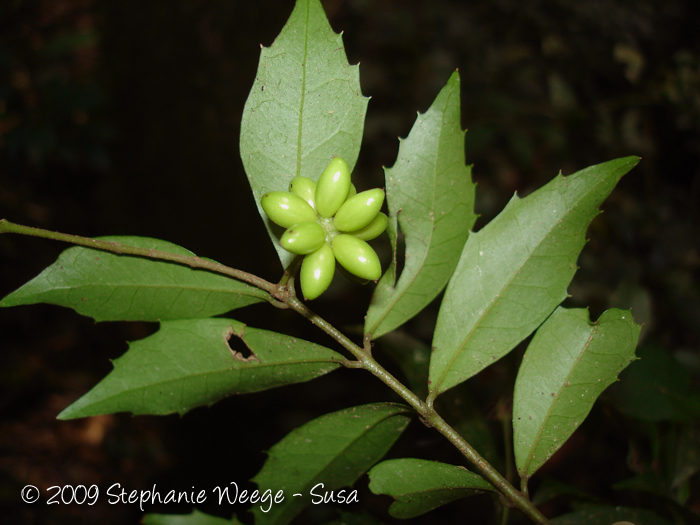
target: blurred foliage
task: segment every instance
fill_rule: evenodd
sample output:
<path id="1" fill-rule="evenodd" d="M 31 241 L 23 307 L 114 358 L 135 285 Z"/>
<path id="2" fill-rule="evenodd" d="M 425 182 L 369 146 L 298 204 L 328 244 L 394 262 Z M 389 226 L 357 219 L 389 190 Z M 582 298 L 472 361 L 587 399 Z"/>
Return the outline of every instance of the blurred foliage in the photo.
<path id="1" fill-rule="evenodd" d="M 692 523 L 700 509 L 696 407 L 700 370 L 700 4 L 695 0 L 560 0 L 528 2 L 517 0 L 324 0 L 333 29 L 342 31 L 350 62 L 359 62 L 363 93 L 371 96 L 361 154 L 354 176 L 360 190 L 383 185 L 381 165 L 393 165 L 398 149 L 397 136 L 407 136 L 417 111 L 425 111 L 454 68 L 460 69 L 467 159 L 477 181 L 477 230 L 498 213 L 516 190 L 523 196 L 549 181 L 560 169 L 565 173 L 621 156 L 640 155 L 644 160 L 603 205 L 605 213 L 593 222 L 567 306 L 590 306 L 593 319 L 607 307 L 632 307 L 636 320 L 645 323 L 644 342 L 664 367 L 629 368 L 630 383 L 597 405 L 586 422 L 544 468 L 542 474 L 602 503 L 663 509 L 664 517 Z M 256 71 L 260 44 L 269 46 L 291 11 L 292 0 L 237 2 L 226 0 L 6 0 L 0 3 L 0 215 L 16 222 L 85 235 L 131 234 L 157 237 L 274 280 L 280 268 L 259 222 L 237 150 L 240 116 Z M 17 505 L 16 495 L 23 484 L 132 484 L 136 489 L 156 481 L 170 486 L 245 483 L 262 465 L 264 449 L 302 422 L 349 404 L 385 400 L 388 390 L 351 371 L 340 371 L 314 382 L 254 396 L 233 398 L 182 418 L 121 418 L 55 423 L 54 416 L 108 372 L 109 361 L 127 349 L 124 341 L 146 337 L 153 327 L 137 324 L 94 325 L 70 312 L 36 306 L 2 311 L 3 372 L 0 376 L 0 504 L 14 523 L 124 523 L 132 508 L 105 506 L 83 516 L 68 507 L 59 510 Z M 459 406 L 479 407 L 481 435 L 500 436 L 521 352 L 515 352 L 472 379 L 448 409 L 459 426 Z M 0 296 L 36 275 L 64 248 L 46 241 L 0 237 Z M 370 291 L 338 280 L 315 307 L 336 325 L 361 324 Z M 460 461 L 433 432 L 414 424 L 393 454 L 421 457 Z M 276 312 L 273 322 L 265 305 L 246 308 L 240 320 L 328 344 L 326 339 L 287 312 Z M 488 500 L 455 503 L 435 512 L 430 523 L 458 523 L 467 512 L 475 522 L 485 522 L 492 510 Z M 406 327 L 421 343 L 429 345 L 437 311 L 435 303 Z M 573 510 L 575 497 L 548 497 L 542 508 L 552 516 Z M 251 449 L 247 462 L 220 459 L 221 448 Z M 385 517 L 386 503 L 359 487 L 373 514 Z M 655 383 L 653 392 L 628 388 L 649 375 Z M 305 519 L 328 519 L 328 512 L 316 508 Z M 186 507 L 162 506 L 156 512 L 190 512 Z M 648 399 L 656 411 L 638 411 Z M 378 344 L 378 358 L 393 366 Z M 500 442 L 490 454 L 504 454 Z"/>

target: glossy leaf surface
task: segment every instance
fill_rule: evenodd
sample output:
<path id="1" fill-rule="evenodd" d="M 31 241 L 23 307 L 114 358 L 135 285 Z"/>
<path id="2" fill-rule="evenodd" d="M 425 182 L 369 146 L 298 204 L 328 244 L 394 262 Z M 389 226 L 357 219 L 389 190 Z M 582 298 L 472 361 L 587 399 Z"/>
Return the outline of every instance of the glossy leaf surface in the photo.
<path id="1" fill-rule="evenodd" d="M 43 303 L 68 307 L 97 321 L 125 320 L 134 321 L 150 321 L 210 317 L 265 300 L 266 293 L 249 285 L 218 274 L 194 269 L 178 264 L 131 256 L 127 256 L 81 247 L 73 247 L 62 252 L 57 261 L 32 280 L 0 301 L 2 307 Z M 190 251 L 166 241 L 139 237 L 102 237 L 101 240 L 116 242 L 130 246 L 152 249 L 185 256 L 195 256 Z"/>
<path id="2" fill-rule="evenodd" d="M 604 312 L 596 323 L 591 323 L 587 309 L 567 309 L 559 307 L 537 331 L 524 356 L 515 385 L 513 408 L 514 448 L 517 468 L 522 478 L 529 478 L 561 447 L 587 416 L 597 398 L 607 386 L 616 380 L 619 373 L 634 359 L 641 326 L 635 323 L 631 312 L 612 308 Z"/>
<path id="3" fill-rule="evenodd" d="M 358 67 L 348 65 L 341 36 L 333 32 L 319 0 L 298 0 L 288 21 L 272 45 L 262 49 L 256 77 L 245 106 L 241 126 L 240 150 L 243 162 L 257 205 L 284 266 L 291 262 L 292 256 L 276 244 L 276 238 L 260 206 L 260 196 L 270 191 L 285 191 L 293 177 L 304 176 L 316 181 L 334 156 L 341 156 L 352 170 L 358 157 L 363 131 L 365 113 L 368 100 L 361 93 Z"/>
<path id="4" fill-rule="evenodd" d="M 334 370 L 343 359 L 339 354 L 315 344 L 273 332 L 252 328 L 231 319 L 200 319 L 162 322 L 158 332 L 142 340 L 131 343 L 128 352 L 114 361 L 114 370 L 94 388 L 60 414 L 58 419 L 68 419 L 119 412 L 162 415 L 176 412 L 182 414 L 198 406 L 209 405 L 229 395 L 255 392 L 291 383 L 307 381 Z"/>
<path id="5" fill-rule="evenodd" d="M 435 396 L 474 375 L 507 353 L 539 326 L 567 295 L 567 288 L 577 268 L 577 259 L 585 243 L 585 232 L 590 222 L 599 212 L 598 207 L 612 190 L 622 176 L 638 163 L 639 157 L 627 157 L 587 168 L 567 177 L 558 176 L 545 186 L 523 199 L 514 196 L 503 211 L 485 227 L 469 237 L 441 305 L 432 346 L 434 350 L 430 367 L 430 395 Z"/>
<path id="6" fill-rule="evenodd" d="M 303 508 L 312 502 L 311 491 L 322 482 L 313 492 L 319 494 L 351 485 L 386 453 L 410 422 L 410 412 L 406 406 L 386 403 L 376 403 L 347 409 L 322 416 L 296 429 L 271 448 L 269 456 L 262 469 L 253 479 L 261 491 L 271 489 L 273 493 L 282 489 L 286 497 L 283 503 L 276 505 L 266 514 L 258 508 L 253 509 L 256 525 L 280 525 L 289 523 Z"/>
<path id="7" fill-rule="evenodd" d="M 404 458 L 385 461 L 372 468 L 369 473 L 370 481 L 369 489 L 376 494 L 388 494 L 396 500 L 389 509 L 390 515 L 397 518 L 406 519 L 421 515 L 449 502 L 485 491 L 494 491 L 493 486 L 480 476 L 460 467 L 439 462 L 410 458 Z"/>
<path id="8" fill-rule="evenodd" d="M 378 283 L 366 318 L 365 331 L 375 338 L 393 330 L 414 316 L 436 297 L 447 283 L 457 264 L 463 247 L 476 218 L 474 211 L 474 185 L 471 180 L 471 169 L 464 164 L 464 132 L 460 126 L 460 76 L 455 72 L 427 112 L 418 116 L 408 138 L 401 141 L 397 160 L 394 166 L 385 171 L 386 194 L 391 220 L 397 220 L 405 238 L 406 254 L 404 269 L 396 283 L 395 278 L 395 262 Z"/>

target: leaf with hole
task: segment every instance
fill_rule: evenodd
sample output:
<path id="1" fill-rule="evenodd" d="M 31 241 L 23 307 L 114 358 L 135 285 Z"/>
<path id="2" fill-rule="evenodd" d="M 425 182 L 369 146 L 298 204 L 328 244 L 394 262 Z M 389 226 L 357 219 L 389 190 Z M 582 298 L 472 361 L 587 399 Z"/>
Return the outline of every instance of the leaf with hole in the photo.
<path id="1" fill-rule="evenodd" d="M 58 415 L 59 419 L 68 419 L 120 412 L 160 415 L 175 413 L 183 414 L 195 407 L 209 405 L 229 395 L 256 392 L 287 384 L 307 381 L 336 369 L 344 359 L 341 355 L 319 345 L 273 332 L 249 327 L 231 319 L 201 319 L 162 322 L 159 331 L 145 339 L 131 343 L 128 352 L 114 361 L 114 370 L 90 391 Z"/>

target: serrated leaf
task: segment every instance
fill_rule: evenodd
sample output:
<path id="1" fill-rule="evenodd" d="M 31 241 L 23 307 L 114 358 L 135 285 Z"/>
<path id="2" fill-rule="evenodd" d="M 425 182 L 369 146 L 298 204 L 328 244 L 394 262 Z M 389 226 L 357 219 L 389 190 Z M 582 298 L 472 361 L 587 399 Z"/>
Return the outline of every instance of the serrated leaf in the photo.
<path id="1" fill-rule="evenodd" d="M 598 207 L 612 190 L 622 176 L 638 163 L 639 157 L 627 157 L 587 168 L 567 177 L 558 176 L 550 183 L 523 199 L 514 196 L 503 211 L 479 232 L 470 235 L 453 276 L 447 287 L 438 317 L 430 366 L 430 389 L 432 398 L 467 379 L 506 354 L 540 325 L 567 295 L 567 288 L 577 268 L 576 261 L 585 241 L 585 232 L 590 222 L 599 212 Z"/>
<path id="2" fill-rule="evenodd" d="M 640 525 L 671 525 L 671 523 L 661 518 L 656 514 L 650 510 L 625 507 L 613 507 L 591 506 L 590 507 L 561 516 L 551 520 L 552 525 L 610 525 L 619 522 L 628 522 Z"/>
<path id="3" fill-rule="evenodd" d="M 418 117 L 407 139 L 401 141 L 397 162 L 393 167 L 385 170 L 387 200 L 391 217 L 397 218 L 405 239 L 406 253 L 404 269 L 395 283 L 395 261 L 378 284 L 366 317 L 365 331 L 375 338 L 393 330 L 414 316 L 430 303 L 446 285 L 458 262 L 462 249 L 476 218 L 474 211 L 474 185 L 471 180 L 471 168 L 464 164 L 464 132 L 460 126 L 460 76 L 455 71 L 428 111 Z"/>
<path id="4" fill-rule="evenodd" d="M 93 389 L 63 411 L 58 417 L 65 419 L 128 411 L 135 415 L 144 414 L 163 415 L 177 412 L 183 414 L 196 407 L 211 404 L 229 395 L 255 392 L 291 383 L 304 382 L 334 370 L 343 359 L 341 355 L 319 345 L 273 332 L 252 328 L 232 319 L 200 319 L 162 322 L 159 331 L 145 339 L 131 343 L 127 353 L 114 361 L 114 370 Z"/>
<path id="5" fill-rule="evenodd" d="M 389 514 L 397 518 L 406 519 L 421 515 L 447 503 L 485 491 L 494 491 L 494 487 L 483 478 L 461 467 L 437 462 L 411 458 L 386 460 L 372 468 L 369 473 L 370 481 L 369 488 L 376 494 L 388 494 L 397 500 L 389 508 Z"/>
<path id="6" fill-rule="evenodd" d="M 262 491 L 271 489 L 274 494 L 281 489 L 286 496 L 283 502 L 274 506 L 266 514 L 258 508 L 253 509 L 256 525 L 281 525 L 289 523 L 302 509 L 311 503 L 321 503 L 317 498 L 327 492 L 351 485 L 386 453 L 410 422 L 410 410 L 402 405 L 386 403 L 376 403 L 347 409 L 322 416 L 294 430 L 269 450 L 269 456 L 262 469 L 253 479 Z"/>
<path id="7" fill-rule="evenodd" d="M 352 169 L 359 154 L 368 99 L 362 95 L 359 80 L 359 68 L 348 64 L 341 36 L 332 31 L 319 0 L 298 0 L 288 21 L 272 45 L 262 49 L 256 78 L 246 103 L 242 119 L 240 145 L 241 155 L 259 212 L 265 223 L 284 267 L 292 261 L 292 255 L 278 245 L 278 237 L 261 207 L 260 200 L 263 194 L 270 191 L 287 191 L 289 183 L 295 176 L 306 176 L 316 181 L 333 156 L 341 156 Z"/>
<path id="8" fill-rule="evenodd" d="M 157 514 L 153 513 L 145 515 L 141 521 L 142 525 L 242 525 L 241 522 L 234 517 L 227 519 L 206 514 L 194 509 L 192 513 L 187 515 L 165 514 Z"/>
<path id="9" fill-rule="evenodd" d="M 515 385 L 513 407 L 514 449 L 517 467 L 521 478 L 528 479 L 561 447 L 587 416 L 597 398 L 607 386 L 614 382 L 621 371 L 635 359 L 635 350 L 639 337 L 641 326 L 635 323 L 630 311 L 611 309 L 604 312 L 596 323 L 591 323 L 587 309 L 567 309 L 559 307 L 539 329 L 528 347 L 519 370 Z"/>
<path id="10" fill-rule="evenodd" d="M 80 247 L 73 247 L 62 252 L 57 261 L 32 280 L 0 301 L 0 307 L 45 303 L 68 307 L 97 321 L 127 320 L 132 321 L 155 321 L 177 319 L 210 317 L 265 300 L 266 293 L 245 283 L 217 274 L 173 263 L 117 254 Z M 158 250 L 178 255 L 195 256 L 192 252 L 166 241 L 139 237 L 102 237 L 101 240 L 116 242 L 130 246 Z"/>

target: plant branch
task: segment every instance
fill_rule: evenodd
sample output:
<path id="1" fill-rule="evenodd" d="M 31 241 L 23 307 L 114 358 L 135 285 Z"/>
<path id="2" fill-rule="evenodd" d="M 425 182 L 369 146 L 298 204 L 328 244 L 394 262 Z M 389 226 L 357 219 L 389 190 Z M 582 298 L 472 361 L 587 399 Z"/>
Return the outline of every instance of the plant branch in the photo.
<path id="1" fill-rule="evenodd" d="M 313 312 L 303 303 L 296 298 L 288 303 L 290 308 L 298 312 L 333 338 L 356 357 L 365 369 L 380 379 L 406 401 L 410 406 L 416 410 L 425 424 L 434 428 L 446 437 L 508 500 L 536 523 L 543 524 L 550 524 L 549 520 L 521 493 L 493 467 L 455 430 L 430 406 L 429 406 L 386 370 L 367 352 L 362 348 L 356 345 L 348 338 L 329 323 Z"/>
<path id="2" fill-rule="evenodd" d="M 269 293 L 271 302 L 284 304 L 306 318 L 334 339 L 355 357 L 357 361 L 348 362 L 348 366 L 364 368 L 381 380 L 408 403 L 418 414 L 426 425 L 433 427 L 446 437 L 499 491 L 508 500 L 536 523 L 549 525 L 549 522 L 529 500 L 526 496 L 517 490 L 495 469 L 455 430 L 433 409 L 432 405 L 423 401 L 387 371 L 372 357 L 370 352 L 354 343 L 335 327 L 313 312 L 291 292 L 285 288 L 291 275 L 291 271 L 276 285 L 256 276 L 221 264 L 194 256 L 182 256 L 158 250 L 132 247 L 115 242 L 83 237 L 15 224 L 5 219 L 0 219 L 0 233 L 13 233 L 33 236 L 65 242 L 118 254 L 143 257 L 172 262 L 224 275 L 249 284 Z"/>
<path id="3" fill-rule="evenodd" d="M 118 254 L 144 257 L 172 262 L 188 266 L 192 268 L 201 269 L 224 275 L 249 284 L 267 292 L 275 297 L 278 289 L 276 285 L 252 274 L 228 267 L 222 264 L 195 256 L 184 256 L 158 250 L 130 246 L 116 242 L 90 238 L 67 234 L 16 224 L 4 219 L 0 219 L 0 234 L 11 233 L 27 235 L 60 241 Z"/>

